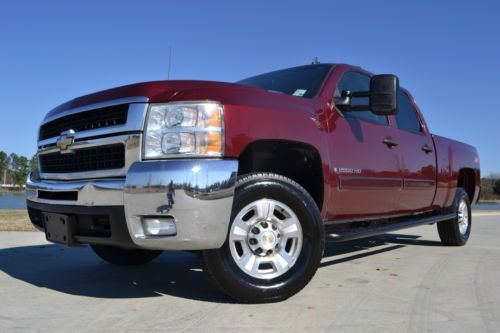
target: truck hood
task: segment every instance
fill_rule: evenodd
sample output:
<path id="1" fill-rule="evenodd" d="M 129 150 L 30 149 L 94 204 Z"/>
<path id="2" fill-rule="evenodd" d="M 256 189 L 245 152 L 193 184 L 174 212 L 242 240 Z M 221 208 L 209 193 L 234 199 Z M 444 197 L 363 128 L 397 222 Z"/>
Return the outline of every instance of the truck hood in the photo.
<path id="1" fill-rule="evenodd" d="M 201 99 L 205 99 L 207 94 L 202 91 L 210 91 L 210 95 L 217 96 L 231 94 L 238 94 L 238 92 L 251 91 L 259 93 L 268 93 L 261 89 L 233 83 L 210 81 L 180 80 L 173 80 L 171 81 L 156 81 L 139 83 L 123 86 L 101 91 L 73 99 L 56 107 L 49 112 L 46 117 L 50 117 L 58 114 L 70 109 L 111 100 L 133 97 L 147 97 L 150 103 L 161 102 L 167 102 L 174 99 L 182 92 L 182 95 L 197 96 Z"/>

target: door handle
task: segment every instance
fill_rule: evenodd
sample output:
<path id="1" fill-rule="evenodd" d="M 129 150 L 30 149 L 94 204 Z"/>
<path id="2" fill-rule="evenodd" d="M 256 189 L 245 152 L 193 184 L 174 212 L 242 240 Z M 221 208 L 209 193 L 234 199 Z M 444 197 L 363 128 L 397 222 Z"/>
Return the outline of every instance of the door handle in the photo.
<path id="1" fill-rule="evenodd" d="M 433 152 L 433 150 L 429 145 L 425 144 L 422 148 L 422 152 L 423 151 L 427 154 L 428 154 L 432 152 Z"/>
<path id="2" fill-rule="evenodd" d="M 386 145 L 390 148 L 394 147 L 399 145 L 399 143 L 391 138 L 389 137 L 387 138 L 386 138 L 381 142 Z"/>

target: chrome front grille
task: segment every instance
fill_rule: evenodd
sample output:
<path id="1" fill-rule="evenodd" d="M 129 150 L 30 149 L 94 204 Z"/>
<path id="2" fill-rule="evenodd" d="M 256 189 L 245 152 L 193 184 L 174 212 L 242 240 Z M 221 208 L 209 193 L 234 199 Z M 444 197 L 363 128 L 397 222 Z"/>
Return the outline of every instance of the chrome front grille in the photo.
<path id="1" fill-rule="evenodd" d="M 125 124 L 127 122 L 128 104 L 121 104 L 87 111 L 79 113 L 67 115 L 46 123 L 41 126 L 38 139 L 43 140 L 53 137 L 59 136 L 62 132 L 70 130 L 77 132 L 109 127 Z"/>
<path id="2" fill-rule="evenodd" d="M 147 98 L 141 97 L 121 99 L 77 108 L 65 111 L 58 115 L 49 117 L 41 125 L 38 146 L 40 173 L 41 179 L 56 180 L 70 180 L 123 177 L 132 163 L 141 159 L 141 144 L 144 121 L 148 105 Z M 56 145 L 62 137 L 62 133 L 55 134 L 59 130 L 63 132 L 71 130 L 72 139 L 68 147 Z M 120 114 L 125 116 L 120 120 Z M 103 112 L 98 116 L 96 112 Z"/>
<path id="3" fill-rule="evenodd" d="M 90 171 L 116 169 L 120 169 L 124 167 L 125 163 L 125 148 L 124 144 L 115 144 L 113 145 L 109 145 L 85 148 L 77 150 L 73 153 L 62 154 L 59 152 L 41 155 L 39 159 L 40 167 L 40 171 L 47 174 L 52 173 L 69 173 Z"/>

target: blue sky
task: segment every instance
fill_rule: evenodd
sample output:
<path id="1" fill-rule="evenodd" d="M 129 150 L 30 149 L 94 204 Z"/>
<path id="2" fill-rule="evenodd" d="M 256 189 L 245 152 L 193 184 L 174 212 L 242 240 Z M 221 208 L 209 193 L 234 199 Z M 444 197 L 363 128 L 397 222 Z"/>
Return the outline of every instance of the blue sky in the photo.
<path id="1" fill-rule="evenodd" d="M 27 155 L 35 153 L 37 128 L 45 113 L 55 106 L 73 97 L 124 84 L 167 78 L 169 46 L 173 48 L 170 78 L 232 81 L 263 72 L 308 63 L 316 55 L 322 62 L 339 62 L 359 65 L 375 73 L 394 73 L 400 77 L 401 84 L 412 92 L 424 114 L 432 132 L 476 145 L 480 153 L 483 175 L 500 171 L 500 103 L 493 98 L 500 95 L 500 18 L 500 5 L 497 1 L 175 1 L 26 1 L 2 1 L 0 12 L 0 97 L 2 104 L 0 127 L 0 150 Z"/>

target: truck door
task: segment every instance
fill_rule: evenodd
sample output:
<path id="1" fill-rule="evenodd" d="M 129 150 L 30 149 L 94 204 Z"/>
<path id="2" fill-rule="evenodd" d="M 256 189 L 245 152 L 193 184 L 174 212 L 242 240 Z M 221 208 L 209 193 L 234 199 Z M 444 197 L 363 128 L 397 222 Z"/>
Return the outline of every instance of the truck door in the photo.
<path id="1" fill-rule="evenodd" d="M 399 147 L 395 145 L 396 130 L 390 126 L 387 117 L 375 115 L 369 111 L 356 112 L 345 112 L 338 117 L 332 125 L 329 143 L 330 149 L 331 166 L 336 184 L 332 193 L 331 210 L 329 215 L 335 220 L 363 218 L 372 216 L 391 215 L 397 210 L 402 183 L 400 164 Z M 341 96 L 342 91 L 348 90 L 352 92 L 363 91 L 369 91 L 370 77 L 362 72 L 354 71 L 346 71 L 338 81 L 334 95 L 334 100 Z M 364 105 L 369 104 L 367 98 L 357 98 L 351 100 L 351 105 Z"/>
<path id="2" fill-rule="evenodd" d="M 436 160 L 433 140 L 418 112 L 414 103 L 413 99 L 405 90 L 400 90 L 398 98 L 399 99 L 398 114 L 393 117 L 397 130 L 397 138 L 401 152 L 403 177 L 403 188 L 398 209 L 399 213 L 422 211 L 430 208 L 434 197 L 436 186 Z"/>

